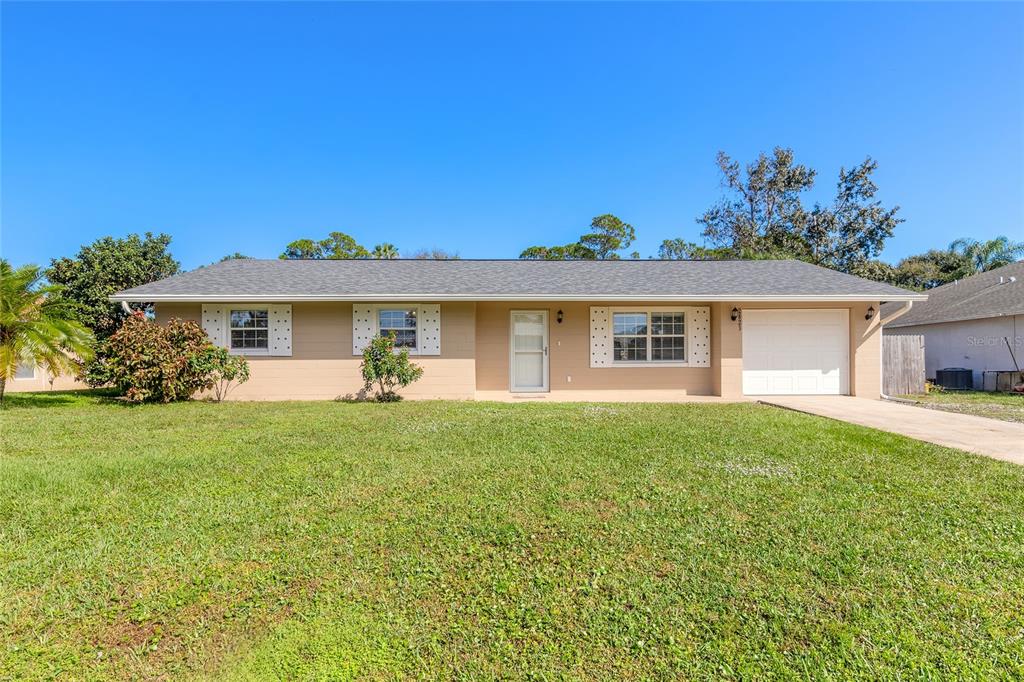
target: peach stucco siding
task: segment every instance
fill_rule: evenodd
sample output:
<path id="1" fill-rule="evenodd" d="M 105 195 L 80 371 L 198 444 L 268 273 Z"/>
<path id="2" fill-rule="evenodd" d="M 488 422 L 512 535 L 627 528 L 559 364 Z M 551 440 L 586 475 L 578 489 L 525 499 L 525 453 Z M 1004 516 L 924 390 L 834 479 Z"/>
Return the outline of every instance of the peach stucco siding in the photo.
<path id="1" fill-rule="evenodd" d="M 721 396 L 728 399 L 742 399 L 742 323 L 730 320 L 731 308 L 844 308 L 850 310 L 850 394 L 878 399 L 881 387 L 880 362 L 881 338 L 877 312 L 870 322 L 864 318 L 870 304 L 878 311 L 879 303 L 810 303 L 690 302 L 686 305 L 708 305 L 711 313 L 711 363 L 709 367 L 590 367 L 589 306 L 619 304 L 568 301 L 559 303 L 501 302 L 442 303 L 441 319 L 441 356 L 413 357 L 425 369 L 423 379 L 402 391 L 408 398 L 440 398 L 467 399 L 509 390 L 509 327 L 511 310 L 549 310 L 550 389 L 553 394 L 573 391 L 585 396 L 600 392 L 651 392 L 652 400 L 672 396 Z M 363 385 L 359 372 L 360 358 L 352 354 L 352 303 L 337 302 L 302 302 L 293 304 L 292 357 L 250 357 L 252 379 L 232 392 L 233 399 L 329 399 L 357 394 Z M 173 317 L 200 320 L 201 304 L 158 304 L 157 320 L 163 322 Z M 557 321 L 557 311 L 564 313 L 561 325 Z"/>
<path id="2" fill-rule="evenodd" d="M 480 391 L 508 390 L 510 375 L 510 322 L 512 310 L 549 310 L 550 391 L 571 390 L 646 390 L 669 389 L 692 395 L 713 395 L 712 367 L 616 367 L 590 368 L 590 305 L 622 305 L 618 303 L 585 302 L 539 303 L 526 302 L 482 302 L 477 304 L 477 357 L 476 362 L 477 386 Z M 563 311 L 563 322 L 559 324 L 556 318 L 558 309 Z M 667 305 L 663 302 L 637 305 Z"/>
<path id="3" fill-rule="evenodd" d="M 76 380 L 74 376 L 66 375 L 52 377 L 43 368 L 36 368 L 34 378 L 12 379 L 5 384 L 5 392 L 26 392 L 76 390 L 88 388 L 85 383 Z"/>
<path id="4" fill-rule="evenodd" d="M 353 355 L 352 304 L 339 302 L 299 302 L 292 305 L 292 339 L 293 355 L 289 357 L 250 357 L 251 380 L 233 389 L 230 398 L 246 400 L 317 400 L 359 395 L 363 382 L 360 373 L 361 357 Z M 409 398 L 473 399 L 475 391 L 475 362 L 474 303 L 442 303 L 441 324 L 441 356 L 412 358 L 425 369 L 423 378 L 401 392 Z M 157 320 L 162 323 L 174 317 L 199 321 L 202 308 L 200 304 L 167 304 L 157 305 Z"/>

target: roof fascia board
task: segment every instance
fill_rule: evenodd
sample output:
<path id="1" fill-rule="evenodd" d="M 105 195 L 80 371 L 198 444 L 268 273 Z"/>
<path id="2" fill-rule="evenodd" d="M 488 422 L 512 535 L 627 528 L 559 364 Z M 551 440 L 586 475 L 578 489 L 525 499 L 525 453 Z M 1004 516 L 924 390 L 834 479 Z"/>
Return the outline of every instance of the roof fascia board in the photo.
<path id="1" fill-rule="evenodd" d="M 923 301 L 928 299 L 926 294 L 875 294 L 758 296 L 742 294 L 693 296 L 675 295 L 606 295 L 602 294 L 584 295 L 462 295 L 416 294 L 405 293 L 401 294 L 309 295 L 257 295 L 247 294 L 243 296 L 215 295 L 176 295 L 116 294 L 109 297 L 111 302 L 221 302 L 225 303 L 258 301 L 263 302 L 285 302 L 342 301 L 357 302 L 388 301 L 401 302 L 413 300 L 432 301 L 660 301 L 715 302 L 817 302 L 834 301 L 857 302 L 900 301 Z"/>

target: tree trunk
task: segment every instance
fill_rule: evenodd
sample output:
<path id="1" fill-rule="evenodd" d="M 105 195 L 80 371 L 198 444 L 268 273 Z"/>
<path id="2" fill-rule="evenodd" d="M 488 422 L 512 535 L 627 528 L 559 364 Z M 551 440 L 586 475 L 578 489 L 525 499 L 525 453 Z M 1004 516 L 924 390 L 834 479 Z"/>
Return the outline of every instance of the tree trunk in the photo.
<path id="1" fill-rule="evenodd" d="M 3 404 L 5 390 L 6 380 L 5 378 L 0 377 L 0 404 Z"/>

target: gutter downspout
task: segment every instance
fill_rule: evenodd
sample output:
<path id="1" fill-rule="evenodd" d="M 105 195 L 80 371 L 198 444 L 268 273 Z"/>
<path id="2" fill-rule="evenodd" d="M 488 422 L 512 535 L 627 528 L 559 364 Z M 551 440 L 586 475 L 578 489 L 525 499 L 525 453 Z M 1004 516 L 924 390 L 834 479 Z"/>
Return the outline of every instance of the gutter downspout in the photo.
<path id="1" fill-rule="evenodd" d="M 895 311 L 887 317 L 880 320 L 880 323 L 884 329 L 884 325 L 889 323 L 909 312 L 913 306 L 913 300 L 904 301 L 904 305 Z"/>
<path id="2" fill-rule="evenodd" d="M 127 301 L 121 301 L 121 306 L 123 310 L 126 314 L 130 315 L 134 312 Z"/>
<path id="3" fill-rule="evenodd" d="M 913 306 L 913 300 L 904 301 L 904 305 L 895 311 L 887 317 L 880 319 L 880 325 L 883 338 L 882 342 L 884 342 L 884 326 L 909 312 Z M 907 403 L 908 401 L 889 396 L 882 391 L 879 392 L 883 400 L 888 400 L 896 402 Z M 884 363 L 880 363 L 881 384 L 884 388 Z"/>

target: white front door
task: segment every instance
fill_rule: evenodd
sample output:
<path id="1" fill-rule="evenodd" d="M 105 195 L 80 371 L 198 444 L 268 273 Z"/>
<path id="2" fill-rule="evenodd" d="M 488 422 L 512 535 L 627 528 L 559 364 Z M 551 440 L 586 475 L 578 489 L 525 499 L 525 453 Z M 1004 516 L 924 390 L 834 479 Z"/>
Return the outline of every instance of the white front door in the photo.
<path id="1" fill-rule="evenodd" d="M 510 364 L 511 368 L 510 386 L 512 392 L 540 392 L 548 390 L 548 311 L 511 311 Z"/>
<path id="2" fill-rule="evenodd" d="M 773 310 L 743 309 L 742 315 L 743 393 L 747 395 L 787 395 L 848 394 L 850 362 L 849 349 L 849 311 L 845 309 L 803 309 Z"/>

